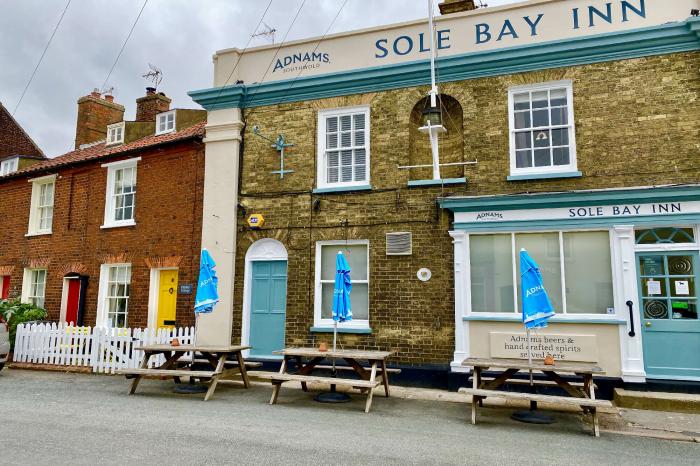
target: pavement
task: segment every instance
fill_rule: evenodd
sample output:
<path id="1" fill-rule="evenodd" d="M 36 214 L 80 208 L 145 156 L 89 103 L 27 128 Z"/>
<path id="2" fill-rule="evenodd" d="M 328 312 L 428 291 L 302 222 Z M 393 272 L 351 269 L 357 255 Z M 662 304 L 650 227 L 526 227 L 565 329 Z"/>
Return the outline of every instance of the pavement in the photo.
<path id="1" fill-rule="evenodd" d="M 322 464 L 559 464 L 597 465 L 696 464 L 700 454 L 700 444 L 607 433 L 596 440 L 576 413 L 553 413 L 557 423 L 545 426 L 520 424 L 508 418 L 513 409 L 487 408 L 480 411 L 479 424 L 473 426 L 467 422 L 468 408 L 465 402 L 425 400 L 432 394 L 396 387 L 393 398 L 375 397 L 371 414 L 363 413 L 364 397 L 354 395 L 352 403 L 333 405 L 315 403 L 310 394 L 283 386 L 277 406 L 269 406 L 270 386 L 258 383 L 248 390 L 235 386 L 220 386 L 211 401 L 204 403 L 201 395 L 175 395 L 172 381 L 143 380 L 135 397 L 126 395 L 129 383 L 123 377 L 4 369 L 0 374 L 0 410 L 3 414 L 0 464 L 22 465 L 101 464 Z"/>

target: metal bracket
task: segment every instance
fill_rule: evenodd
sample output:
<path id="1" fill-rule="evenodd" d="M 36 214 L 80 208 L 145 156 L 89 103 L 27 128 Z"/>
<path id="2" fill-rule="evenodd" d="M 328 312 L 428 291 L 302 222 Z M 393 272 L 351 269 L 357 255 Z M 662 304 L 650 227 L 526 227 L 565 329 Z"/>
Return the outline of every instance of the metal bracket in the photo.
<path id="1" fill-rule="evenodd" d="M 280 160 L 280 170 L 276 170 L 271 172 L 273 174 L 280 174 L 280 179 L 284 179 L 284 175 L 289 173 L 293 173 L 295 170 L 289 170 L 285 169 L 285 149 L 289 147 L 294 147 L 295 144 L 287 143 L 284 135 L 280 134 L 275 141 L 261 134 L 258 126 L 254 126 L 253 133 L 257 136 L 263 139 L 272 143 L 271 147 L 279 152 Z"/>

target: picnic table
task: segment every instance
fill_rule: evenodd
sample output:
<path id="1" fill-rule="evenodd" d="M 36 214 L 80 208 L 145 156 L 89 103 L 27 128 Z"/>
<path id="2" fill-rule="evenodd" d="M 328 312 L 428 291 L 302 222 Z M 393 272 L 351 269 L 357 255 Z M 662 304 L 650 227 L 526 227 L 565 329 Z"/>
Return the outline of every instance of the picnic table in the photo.
<path id="1" fill-rule="evenodd" d="M 180 383 L 180 377 L 185 377 L 205 379 L 210 379 L 209 386 L 203 401 L 208 401 L 215 391 L 217 384 L 235 374 L 239 374 L 245 388 L 249 388 L 250 384 L 245 363 L 241 352 L 251 348 L 247 346 L 207 346 L 187 345 L 175 346 L 168 344 L 159 344 L 155 345 L 147 345 L 133 348 L 145 352 L 140 368 L 121 369 L 116 373 L 134 377 L 129 392 L 130 396 L 134 394 L 140 381 L 144 377 L 172 377 L 176 383 Z M 212 365 L 213 370 L 207 371 L 178 368 L 178 361 L 187 353 L 198 354 Z M 148 367 L 150 357 L 163 354 L 165 361 L 162 365 L 152 368 Z M 226 369 L 226 362 L 229 356 L 236 357 L 238 364 L 234 367 Z"/>
<path id="2" fill-rule="evenodd" d="M 553 365 L 545 365 L 543 361 L 534 361 L 530 363 L 526 360 L 514 359 L 492 359 L 468 358 L 462 362 L 462 366 L 473 367 L 472 380 L 472 388 L 460 388 L 458 392 L 472 396 L 472 424 L 476 424 L 476 415 L 478 406 L 483 406 L 483 399 L 490 397 L 513 399 L 528 400 L 532 403 L 541 402 L 548 402 L 579 406 L 584 412 L 592 414 L 593 434 L 599 438 L 599 430 L 597 408 L 613 407 L 608 400 L 596 400 L 595 395 L 595 385 L 592 376 L 605 374 L 603 370 L 594 364 L 575 362 L 556 361 Z M 548 380 L 533 380 L 535 385 L 557 386 L 564 390 L 569 396 L 560 396 L 541 394 L 502 391 L 497 389 L 506 384 L 529 384 L 529 381 L 513 378 L 519 371 L 528 371 L 539 372 L 545 375 Z M 486 378 L 482 376 L 483 371 L 488 369 L 501 371 L 492 378 Z M 565 379 L 562 374 L 572 375 L 582 380 L 571 382 Z"/>
<path id="3" fill-rule="evenodd" d="M 371 407 L 374 389 L 383 384 L 386 398 L 390 396 L 388 373 L 399 373 L 400 369 L 390 369 L 386 367 L 386 360 L 394 353 L 387 351 L 339 350 L 321 351 L 317 348 L 287 348 L 274 353 L 283 355 L 283 361 L 278 373 L 268 372 L 251 372 L 251 376 L 269 379 L 273 387 L 270 404 L 276 404 L 282 383 L 293 381 L 301 382 L 303 391 L 308 391 L 307 384 L 311 382 L 350 386 L 358 389 L 367 396 L 365 408 L 367 414 Z M 320 364 L 326 359 L 339 359 L 348 364 L 336 366 L 336 370 L 355 372 L 360 378 L 342 378 L 317 376 L 311 375 L 314 370 L 328 370 L 332 366 Z M 297 372 L 289 373 L 290 361 L 296 361 Z M 365 367 L 357 361 L 367 361 L 370 367 Z"/>

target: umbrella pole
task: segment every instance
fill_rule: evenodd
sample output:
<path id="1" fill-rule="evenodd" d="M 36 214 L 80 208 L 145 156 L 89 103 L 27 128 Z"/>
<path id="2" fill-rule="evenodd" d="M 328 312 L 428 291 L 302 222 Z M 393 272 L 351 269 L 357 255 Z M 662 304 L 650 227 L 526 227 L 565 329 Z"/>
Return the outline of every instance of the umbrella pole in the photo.
<path id="1" fill-rule="evenodd" d="M 530 366 L 529 371 L 529 375 L 530 387 L 531 393 L 534 393 L 534 385 L 532 367 L 531 369 L 532 363 L 531 340 L 530 328 L 526 330 L 527 335 L 528 353 L 528 365 Z M 537 401 L 530 401 L 530 410 L 537 410 Z"/>
<path id="2" fill-rule="evenodd" d="M 333 350 L 334 354 L 336 352 L 337 334 L 337 328 L 338 324 L 337 321 L 334 321 L 334 331 L 333 346 Z M 337 377 L 336 364 L 336 360 L 334 356 L 333 358 L 333 365 L 332 374 L 334 378 Z M 331 385 L 331 391 L 334 392 L 336 391 L 336 387 L 335 385 Z"/>
<path id="3" fill-rule="evenodd" d="M 320 393 L 314 397 L 315 401 L 326 403 L 341 403 L 351 401 L 350 396 L 345 393 L 336 392 L 336 385 L 331 383 L 331 392 Z M 333 353 L 335 353 L 337 345 L 337 331 L 338 323 L 334 320 L 333 345 Z M 332 356 L 333 364 L 332 374 L 334 378 L 337 377 L 336 363 L 335 356 Z"/>

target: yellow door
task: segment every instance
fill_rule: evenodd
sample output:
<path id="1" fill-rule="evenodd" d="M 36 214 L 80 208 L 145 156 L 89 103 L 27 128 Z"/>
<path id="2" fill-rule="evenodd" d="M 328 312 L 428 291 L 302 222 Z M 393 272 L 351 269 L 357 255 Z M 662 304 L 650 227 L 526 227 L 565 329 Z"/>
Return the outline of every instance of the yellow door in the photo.
<path id="1" fill-rule="evenodd" d="M 178 270 L 160 270 L 159 287 L 158 316 L 158 328 L 163 328 L 174 327 L 176 324 L 176 310 L 177 298 L 178 276 Z"/>

